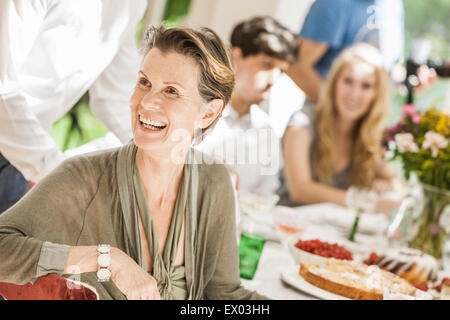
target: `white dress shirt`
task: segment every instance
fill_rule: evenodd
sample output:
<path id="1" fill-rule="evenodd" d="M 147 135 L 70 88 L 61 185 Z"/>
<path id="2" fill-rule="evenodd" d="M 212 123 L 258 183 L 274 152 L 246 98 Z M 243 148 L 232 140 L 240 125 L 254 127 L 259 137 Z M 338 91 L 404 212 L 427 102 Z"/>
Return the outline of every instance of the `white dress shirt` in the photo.
<path id="1" fill-rule="evenodd" d="M 237 113 L 229 103 L 224 109 L 221 117 L 212 131 L 196 148 L 201 151 L 220 159 L 237 172 L 239 179 L 239 192 L 261 195 L 274 195 L 279 186 L 279 182 L 278 173 L 281 167 L 281 156 L 279 144 L 279 140 L 270 124 L 269 116 L 257 105 L 252 105 L 249 113 L 241 117 Z"/>
<path id="2" fill-rule="evenodd" d="M 85 92 L 89 89 L 90 105 L 95 115 L 123 142 L 127 142 L 132 137 L 130 121 L 129 100 L 137 76 L 140 60 L 136 44 L 136 27 L 145 12 L 146 0 L 123 1 L 119 0 L 0 0 L 0 152 L 29 180 L 37 182 L 63 160 L 64 156 L 50 136 L 51 125 L 70 110 Z"/>

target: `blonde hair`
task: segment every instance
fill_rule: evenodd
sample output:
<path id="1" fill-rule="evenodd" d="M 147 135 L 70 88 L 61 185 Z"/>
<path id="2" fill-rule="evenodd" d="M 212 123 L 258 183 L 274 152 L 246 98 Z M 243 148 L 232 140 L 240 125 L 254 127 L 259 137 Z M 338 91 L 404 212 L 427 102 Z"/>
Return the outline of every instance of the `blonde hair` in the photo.
<path id="1" fill-rule="evenodd" d="M 358 59 L 374 67 L 376 80 L 376 93 L 373 101 L 367 113 L 357 121 L 351 158 L 351 167 L 349 179 L 349 184 L 361 187 L 369 187 L 375 178 L 377 164 L 381 155 L 381 143 L 383 127 L 389 114 L 390 104 L 390 88 L 388 75 L 384 68 L 381 54 L 375 47 L 361 42 L 344 50 L 333 63 L 326 81 L 322 88 L 317 105 L 316 127 L 317 131 L 317 147 L 313 156 L 313 169 L 322 183 L 330 183 L 333 175 L 332 158 L 334 145 L 333 140 L 337 115 L 336 100 L 336 83 L 344 68 L 352 62 Z"/>

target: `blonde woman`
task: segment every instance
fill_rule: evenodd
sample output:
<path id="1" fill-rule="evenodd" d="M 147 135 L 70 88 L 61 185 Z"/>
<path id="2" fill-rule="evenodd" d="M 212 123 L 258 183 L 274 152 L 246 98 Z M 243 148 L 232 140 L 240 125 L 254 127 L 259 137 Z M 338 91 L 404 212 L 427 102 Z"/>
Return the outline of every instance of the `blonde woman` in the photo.
<path id="1" fill-rule="evenodd" d="M 321 96 L 315 108 L 307 108 L 294 114 L 289 121 L 282 143 L 285 166 L 282 176 L 283 185 L 280 191 L 281 199 L 279 204 L 291 206 L 324 202 L 330 202 L 345 206 L 347 189 L 351 186 L 364 189 L 370 188 L 379 191 L 389 190 L 393 174 L 391 169 L 382 159 L 381 140 L 383 127 L 389 111 L 390 92 L 388 76 L 383 67 L 383 60 L 378 50 L 370 45 L 361 43 L 345 49 L 334 62 L 327 80 L 322 89 Z M 389 201 L 378 201 L 377 211 L 387 211 L 390 205 Z"/>

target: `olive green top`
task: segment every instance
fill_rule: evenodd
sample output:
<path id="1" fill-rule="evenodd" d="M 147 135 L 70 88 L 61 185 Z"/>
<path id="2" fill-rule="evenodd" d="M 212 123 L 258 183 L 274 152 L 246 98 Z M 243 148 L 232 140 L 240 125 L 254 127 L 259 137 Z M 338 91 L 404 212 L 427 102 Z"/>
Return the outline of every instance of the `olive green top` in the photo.
<path id="1" fill-rule="evenodd" d="M 23 284 L 33 281 L 38 277 L 51 273 L 62 275 L 65 267 L 70 246 L 109 244 L 122 250 L 145 269 L 139 230 L 138 210 L 150 220 L 144 226 L 151 249 L 158 246 L 150 213 L 146 205 L 142 184 L 135 174 L 137 148 L 132 140 L 128 145 L 116 149 L 88 154 L 68 159 L 35 186 L 17 203 L 0 216 L 0 282 Z M 171 224 L 171 233 L 162 256 L 153 249 L 154 265 L 153 275 L 158 283 L 158 287 L 163 298 L 211 299 L 264 299 L 265 297 L 245 289 L 240 285 L 233 188 L 226 168 L 210 159 L 203 160 L 205 155 L 191 149 L 185 162 Z M 101 299 L 127 299 L 112 281 L 98 282 L 95 271 L 70 277 L 85 282 L 94 287 Z M 183 213 L 186 217 L 185 238 L 184 269 L 172 267 L 180 232 L 178 219 L 183 220 Z"/>
<path id="2" fill-rule="evenodd" d="M 147 203 L 143 185 L 136 164 L 133 173 L 137 204 L 141 216 L 144 229 L 150 250 L 153 266 L 151 274 L 157 281 L 159 291 L 162 299 L 172 299 L 183 300 L 187 299 L 187 291 L 185 271 L 184 266 L 172 267 L 176 258 L 178 245 L 182 228 L 184 212 L 181 208 L 185 208 L 185 203 L 187 199 L 186 188 L 182 189 L 177 196 L 175 207 L 165 245 L 163 255 L 161 255 L 152 216 Z"/>

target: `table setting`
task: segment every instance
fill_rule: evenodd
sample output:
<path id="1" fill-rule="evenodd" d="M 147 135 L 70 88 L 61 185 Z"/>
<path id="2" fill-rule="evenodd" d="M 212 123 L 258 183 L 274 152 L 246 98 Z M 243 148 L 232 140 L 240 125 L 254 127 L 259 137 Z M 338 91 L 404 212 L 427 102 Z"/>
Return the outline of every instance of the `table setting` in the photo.
<path id="1" fill-rule="evenodd" d="M 253 268 L 242 280 L 244 286 L 264 294 L 273 299 L 347 299 L 420 300 L 448 300 L 450 289 L 450 192 L 449 167 L 450 145 L 449 114 L 434 108 L 418 111 L 414 105 L 405 105 L 400 120 L 393 126 L 385 130 L 383 140 L 386 158 L 403 176 L 395 179 L 392 190 L 384 193 L 350 187 L 346 192 L 345 207 L 330 203 L 322 203 L 290 207 L 277 206 L 277 196 L 259 196 L 239 193 L 239 218 L 238 229 L 242 235 L 258 235 L 261 252 L 251 258 L 245 254 L 245 242 L 239 242 L 240 260 Z M 392 207 L 382 211 L 378 206 L 380 200 L 396 203 Z"/>
<path id="2" fill-rule="evenodd" d="M 411 208 L 408 204 L 409 198 L 404 194 L 398 197 L 400 204 L 399 209 L 390 215 L 381 213 L 367 212 L 359 212 L 353 207 L 345 207 L 330 203 L 324 203 L 292 207 L 276 206 L 276 197 L 261 197 L 243 194 L 239 199 L 240 206 L 238 227 L 241 271 L 250 265 L 244 262 L 249 257 L 243 247 L 248 245 L 241 240 L 253 236 L 259 239 L 259 255 L 253 255 L 253 272 L 241 273 L 241 282 L 247 288 L 258 292 L 276 300 L 308 300 L 315 299 L 336 300 L 359 299 L 407 300 L 437 300 L 446 298 L 445 293 L 449 284 L 450 271 L 443 269 L 442 259 L 437 259 L 416 249 L 409 248 L 404 235 L 398 237 L 398 230 L 407 216 L 413 213 L 404 211 Z M 365 273 L 364 283 L 377 280 L 379 289 L 377 295 L 365 295 L 360 292 L 372 292 L 373 290 L 355 290 L 360 294 L 352 297 L 352 293 L 337 294 L 321 282 L 313 284 L 300 274 L 301 268 L 316 267 L 322 273 L 326 269 L 350 268 L 353 270 L 343 273 L 352 278 L 351 273 Z M 426 268 L 433 274 L 419 280 L 410 275 L 412 266 Z M 403 264 L 407 267 L 403 272 L 398 272 L 398 266 Z M 350 283 L 356 283 L 356 279 L 350 279 Z M 252 201 L 260 204 L 250 205 Z M 423 287 L 426 281 L 427 288 Z"/>

